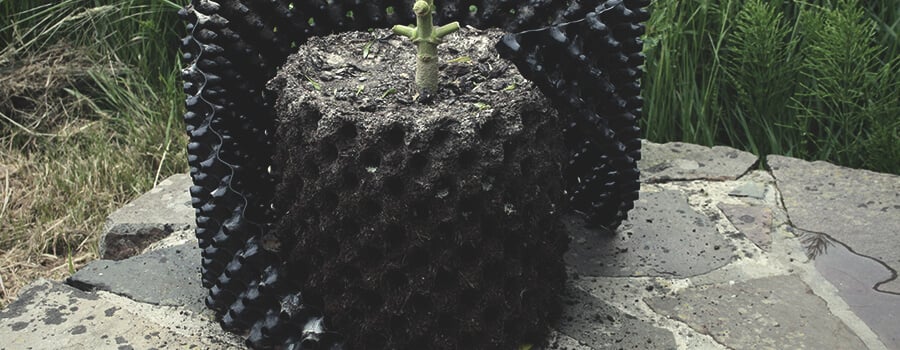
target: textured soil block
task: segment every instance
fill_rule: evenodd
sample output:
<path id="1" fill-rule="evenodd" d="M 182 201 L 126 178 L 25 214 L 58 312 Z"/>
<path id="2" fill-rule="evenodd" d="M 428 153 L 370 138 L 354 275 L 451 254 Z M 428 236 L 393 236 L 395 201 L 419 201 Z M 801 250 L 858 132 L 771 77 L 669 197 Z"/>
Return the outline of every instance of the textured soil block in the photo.
<path id="1" fill-rule="evenodd" d="M 563 149 L 560 120 L 545 98 L 508 63 L 498 58 L 493 46 L 501 34 L 464 29 L 442 44 L 441 92 L 426 101 L 418 100 L 412 83 L 415 49 L 406 39 L 382 31 L 313 38 L 289 59 L 268 88 L 277 92 L 278 132 L 274 170 L 278 180 L 274 207 L 279 219 L 273 229 L 292 277 L 306 302 L 325 311 L 327 328 L 346 336 L 346 349 L 512 349 L 524 342 L 538 343 L 546 336 L 548 323 L 560 316 L 560 295 L 565 279 L 563 256 L 568 240 L 557 219 L 563 197 L 562 176 Z"/>

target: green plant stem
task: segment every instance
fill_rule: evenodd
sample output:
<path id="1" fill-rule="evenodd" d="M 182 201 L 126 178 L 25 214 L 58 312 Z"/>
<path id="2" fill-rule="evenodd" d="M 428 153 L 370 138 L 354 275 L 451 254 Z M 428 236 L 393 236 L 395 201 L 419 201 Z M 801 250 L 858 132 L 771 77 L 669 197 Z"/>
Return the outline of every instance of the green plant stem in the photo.
<path id="1" fill-rule="evenodd" d="M 417 27 L 399 25 L 393 26 L 393 32 L 410 38 L 417 47 L 416 84 L 420 92 L 428 94 L 436 92 L 438 87 L 438 67 L 437 46 L 442 43 L 443 37 L 459 30 L 460 24 L 456 22 L 434 28 L 432 14 L 434 10 L 433 0 L 419 0 L 414 5 L 413 10 L 417 18 Z"/>

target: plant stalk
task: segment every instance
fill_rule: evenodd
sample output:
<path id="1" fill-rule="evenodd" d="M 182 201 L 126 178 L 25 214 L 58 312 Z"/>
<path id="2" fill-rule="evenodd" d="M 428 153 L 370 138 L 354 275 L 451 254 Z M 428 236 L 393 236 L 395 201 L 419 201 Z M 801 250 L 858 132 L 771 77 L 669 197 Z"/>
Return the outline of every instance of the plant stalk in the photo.
<path id="1" fill-rule="evenodd" d="M 393 27 L 393 32 L 410 38 L 417 47 L 416 80 L 416 85 L 421 94 L 434 94 L 438 88 L 438 71 L 439 63 L 437 55 L 437 46 L 442 43 L 443 37 L 459 30 L 460 26 L 457 21 L 443 26 L 433 27 L 433 13 L 435 8 L 432 0 L 419 0 L 413 5 L 413 10 L 417 18 L 417 23 L 416 27 L 397 25 Z"/>

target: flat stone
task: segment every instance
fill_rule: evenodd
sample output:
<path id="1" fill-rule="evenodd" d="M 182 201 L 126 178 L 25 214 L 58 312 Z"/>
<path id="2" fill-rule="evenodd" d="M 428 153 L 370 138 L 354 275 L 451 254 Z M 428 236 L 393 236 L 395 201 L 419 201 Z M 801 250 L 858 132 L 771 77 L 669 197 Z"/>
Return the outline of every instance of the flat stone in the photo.
<path id="1" fill-rule="evenodd" d="M 896 238 L 900 229 L 900 176 L 879 173 L 842 167 L 819 161 L 813 162 L 781 156 L 768 156 L 768 163 L 777 182 L 789 217 L 794 226 L 805 231 L 825 233 L 848 246 L 857 253 L 877 259 L 896 271 L 900 270 L 900 241 Z M 894 279 L 881 286 L 885 291 L 900 293 L 900 281 Z"/>
<path id="2" fill-rule="evenodd" d="M 102 260 L 93 261 L 69 278 L 68 283 L 83 289 L 97 289 L 124 296 L 136 301 L 157 305 L 182 306 L 199 313 L 205 309 L 203 300 L 207 293 L 200 283 L 199 264 L 201 260 L 200 248 L 193 242 L 171 247 L 163 248 L 120 261 Z"/>
<path id="3" fill-rule="evenodd" d="M 645 183 L 654 183 L 670 181 L 701 180 L 733 180 L 746 173 L 759 159 L 753 154 L 728 147 L 720 146 L 709 147 L 677 142 L 659 144 L 643 140 L 642 147 L 642 159 L 638 163 L 641 174 L 641 181 Z"/>
<path id="4" fill-rule="evenodd" d="M 594 349 L 570 337 L 555 330 L 551 330 L 547 341 L 547 345 L 543 347 L 539 345 L 533 347 L 532 350 L 594 350 Z"/>
<path id="5" fill-rule="evenodd" d="M 855 254 L 842 244 L 838 242 L 831 241 L 825 250 L 815 258 L 815 267 L 837 290 L 842 298 L 860 319 L 868 325 L 870 329 L 878 335 L 879 339 L 888 349 L 900 349 L 900 295 L 881 292 L 878 284 L 893 277 L 893 272 L 882 263 L 876 260 Z"/>
<path id="6" fill-rule="evenodd" d="M 19 299 L 0 312 L 0 349 L 152 349 L 156 348 L 189 349 L 241 349 L 240 340 L 222 332 L 217 324 L 194 313 L 177 308 L 154 306 L 135 302 L 119 296 L 102 292 L 85 292 L 58 282 L 39 280 L 28 287 L 20 294 Z"/>
<path id="7" fill-rule="evenodd" d="M 761 183 L 755 182 L 749 182 L 738 186 L 728 194 L 731 196 L 738 197 L 747 197 L 757 199 L 764 199 L 767 190 L 765 185 Z"/>
<path id="8" fill-rule="evenodd" d="M 119 260 L 138 254 L 150 244 L 163 238 L 175 231 L 189 229 L 195 226 L 195 212 L 191 205 L 189 189 L 192 184 L 191 179 L 187 174 L 177 174 L 164 180 L 151 190 L 109 215 L 100 243 L 100 254 L 102 259 Z"/>
<path id="9" fill-rule="evenodd" d="M 613 234 L 585 227 L 583 219 L 577 215 L 569 215 L 562 219 L 572 239 L 565 259 L 580 275 L 621 277 L 629 276 L 687 277 L 703 274 L 728 264 L 732 259 L 734 248 L 717 230 L 711 218 L 691 208 L 682 192 L 673 190 L 658 192 L 642 193 L 629 215 L 630 219 L 624 222 L 618 233 Z"/>
<path id="10" fill-rule="evenodd" d="M 733 284 L 729 283 L 692 287 L 672 295 L 649 298 L 645 301 L 658 313 L 684 322 L 698 332 L 712 336 L 715 340 L 731 349 L 865 349 L 865 345 L 847 326 L 829 312 L 826 302 L 812 292 L 808 286 L 795 275 L 762 278 Z"/>
<path id="11" fill-rule="evenodd" d="M 560 333 L 564 334 L 593 349 L 676 349 L 677 347 L 673 334 L 669 331 L 652 325 L 648 322 L 625 313 L 584 291 L 570 285 L 564 297 L 565 304 L 563 318 L 558 329 Z"/>
<path id="12" fill-rule="evenodd" d="M 717 206 L 737 229 L 761 249 L 768 252 L 771 247 L 772 239 L 771 235 L 773 228 L 773 212 L 769 209 L 764 207 L 718 203 Z"/>

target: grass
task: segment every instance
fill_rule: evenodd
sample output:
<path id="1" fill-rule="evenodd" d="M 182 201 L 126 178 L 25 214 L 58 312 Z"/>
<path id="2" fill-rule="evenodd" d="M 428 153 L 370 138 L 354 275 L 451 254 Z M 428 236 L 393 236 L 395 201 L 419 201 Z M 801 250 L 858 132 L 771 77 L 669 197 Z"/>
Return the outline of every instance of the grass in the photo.
<path id="1" fill-rule="evenodd" d="M 178 36 L 177 4 L 165 1 L 127 0 L 110 5 L 108 1 L 30 1 L 0 0 L 0 76 L 0 252 L 0 307 L 16 296 L 17 290 L 37 277 L 61 278 L 81 265 L 97 257 L 97 242 L 107 215 L 173 173 L 186 171 L 184 145 L 186 141 L 180 116 L 182 96 L 178 88 L 175 40 Z"/>
<path id="2" fill-rule="evenodd" d="M 812 0 L 808 1 L 716 0 L 674 0 L 654 2 L 645 40 L 647 57 L 644 97 L 647 101 L 643 126 L 647 138 L 659 142 L 682 141 L 706 145 L 729 145 L 761 155 L 780 154 L 814 160 L 825 160 L 842 165 L 900 174 L 900 64 L 897 31 L 900 21 L 900 0 Z"/>

